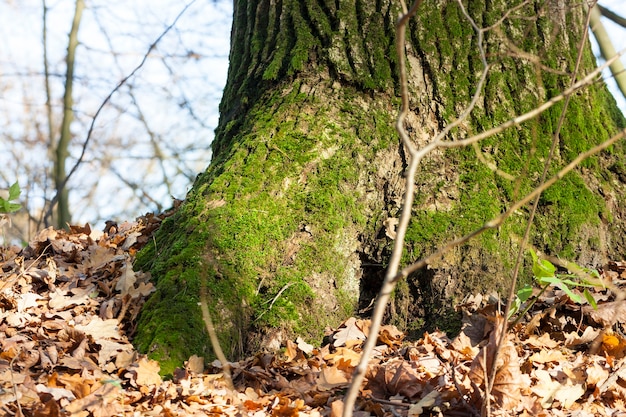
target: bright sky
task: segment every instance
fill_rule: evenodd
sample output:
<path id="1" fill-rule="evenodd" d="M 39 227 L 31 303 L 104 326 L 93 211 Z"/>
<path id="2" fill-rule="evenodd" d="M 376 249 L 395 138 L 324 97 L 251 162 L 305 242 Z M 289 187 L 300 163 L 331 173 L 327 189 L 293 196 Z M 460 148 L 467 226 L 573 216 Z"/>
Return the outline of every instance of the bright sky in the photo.
<path id="1" fill-rule="evenodd" d="M 170 32 L 162 39 L 145 64 L 130 81 L 133 95 L 131 100 L 128 87 L 122 88 L 99 116 L 86 160 L 70 183 L 74 219 L 78 222 L 100 222 L 126 211 L 128 218 L 156 208 L 150 201 L 158 201 L 167 209 L 172 197 L 183 198 L 196 174 L 206 167 L 210 159 L 210 143 L 219 118 L 218 107 L 227 72 L 232 6 L 231 0 L 190 0 L 87 0 L 80 28 L 74 91 L 77 119 L 72 128 L 75 135 L 71 166 L 80 152 L 93 114 L 113 88 L 140 63 L 150 44 L 155 41 L 187 5 L 191 4 Z M 34 130 L 45 131 L 45 99 L 42 76 L 42 0 L 0 1 L 0 121 L 4 134 L 18 139 L 39 136 Z M 48 48 L 55 112 L 60 115 L 67 39 L 74 10 L 74 0 L 48 0 Z M 34 207 L 43 191 L 35 185 L 36 179 L 24 186 L 24 178 L 34 178 L 25 172 L 25 165 L 35 165 L 40 179 L 49 168 L 48 149 L 41 145 L 16 150 L 15 142 L 1 140 L 0 148 L 0 187 L 19 178 L 23 188 L 30 188 Z M 157 145 L 169 161 L 161 166 L 153 159 Z M 146 185 L 149 195 L 143 195 L 138 187 L 133 191 L 127 184 Z M 95 194 L 97 210 L 84 205 Z M 150 130 L 149 135 L 139 118 L 145 119 Z M 108 153 L 110 160 L 100 160 L 101 156 Z M 105 165 L 113 168 L 103 174 Z M 166 180 L 171 182 L 169 188 L 163 185 Z M 112 142 L 103 137 L 118 138 Z"/>

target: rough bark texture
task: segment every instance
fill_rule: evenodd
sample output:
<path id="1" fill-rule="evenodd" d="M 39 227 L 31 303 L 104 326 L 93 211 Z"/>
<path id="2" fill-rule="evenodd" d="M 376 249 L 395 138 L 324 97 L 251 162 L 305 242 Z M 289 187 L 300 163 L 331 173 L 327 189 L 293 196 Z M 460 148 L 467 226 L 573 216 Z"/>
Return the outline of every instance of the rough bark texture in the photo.
<path id="1" fill-rule="evenodd" d="M 210 167 L 200 175 L 179 212 L 164 223 L 154 244 L 140 254 L 139 266 L 152 269 L 158 290 L 144 309 L 135 342 L 161 361 L 166 373 L 194 353 L 211 355 L 197 303 L 200 284 L 208 286 L 210 307 L 224 350 L 233 357 L 264 347 L 276 348 L 294 334 L 319 342 L 327 325 L 334 325 L 367 305 L 377 291 L 392 242 L 390 220 L 398 215 L 401 206 L 405 155 L 392 127 L 398 106 L 394 26 L 399 6 L 387 0 L 238 1 L 236 0 L 229 73 Z M 416 179 L 419 189 L 408 237 L 406 263 L 416 260 L 444 242 L 480 226 L 535 186 L 561 109 L 557 106 L 536 120 L 482 142 L 475 148 L 432 153 L 424 162 Z M 467 137 L 535 107 L 566 87 L 576 59 L 576 48 L 585 28 L 583 10 L 558 1 L 536 2 L 514 10 L 487 34 L 485 47 L 492 67 L 483 95 L 471 117 L 450 135 L 450 140 Z M 532 243 L 541 250 L 573 259 L 587 265 L 598 265 L 624 253 L 625 189 L 624 144 L 589 162 L 543 195 Z M 425 143 L 468 105 L 481 69 L 474 32 L 455 1 L 426 1 L 410 28 L 408 50 L 412 111 L 408 128 L 416 142 Z M 527 213 L 521 212 L 497 231 L 489 233 L 452 252 L 399 285 L 388 318 L 410 331 L 438 325 L 450 330 L 454 327 L 452 308 L 465 294 L 503 288 L 506 284 Z M 614 134 L 625 123 L 603 84 L 578 94 L 571 102 L 553 171 L 582 151 Z M 471 1 L 470 13 L 481 28 L 498 23 L 512 3 Z M 583 73 L 595 66 L 589 47 L 585 48 Z M 536 56 L 536 62 L 515 56 L 515 50 Z M 494 166 L 515 178 L 507 180 Z"/>

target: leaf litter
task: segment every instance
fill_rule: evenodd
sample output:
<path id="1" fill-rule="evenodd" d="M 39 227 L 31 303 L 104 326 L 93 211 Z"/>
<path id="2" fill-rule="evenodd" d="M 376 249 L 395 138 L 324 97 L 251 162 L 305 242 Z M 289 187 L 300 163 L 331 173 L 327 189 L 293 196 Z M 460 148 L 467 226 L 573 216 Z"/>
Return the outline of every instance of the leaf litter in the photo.
<path id="1" fill-rule="evenodd" d="M 136 351 L 131 342 L 142 304 L 154 289 L 148 273 L 133 270 L 134 255 L 151 237 L 165 216 L 148 215 L 121 225 L 108 223 L 105 233 L 92 231 L 89 226 L 71 228 L 69 232 L 50 229 L 43 230 L 24 248 L 1 248 L 0 258 L 0 415 L 12 416 L 54 417 L 157 416 L 340 416 L 343 409 L 343 398 L 369 332 L 369 320 L 351 317 L 336 329 L 327 329 L 326 344 L 318 348 L 299 338 L 288 342 L 281 352 L 261 353 L 230 365 L 235 391 L 228 390 L 219 361 L 206 365 L 204 358 L 193 356 L 166 381 L 159 375 L 159 363 Z M 497 305 L 485 301 L 487 297 L 469 297 L 462 309 L 464 325 L 460 334 L 453 339 L 438 331 L 425 334 L 419 341 L 407 342 L 395 326 L 382 327 L 374 357 L 370 361 L 354 416 L 478 416 L 487 397 L 485 375 L 495 368 L 495 378 L 489 399 L 493 416 L 626 416 L 626 338 L 622 332 L 624 302 L 619 289 L 626 281 L 626 262 L 613 262 L 600 274 L 610 285 L 593 293 L 598 309 L 573 303 L 570 297 L 559 288 L 544 292 L 526 315 L 505 337 L 494 368 L 493 361 L 502 321 Z"/>

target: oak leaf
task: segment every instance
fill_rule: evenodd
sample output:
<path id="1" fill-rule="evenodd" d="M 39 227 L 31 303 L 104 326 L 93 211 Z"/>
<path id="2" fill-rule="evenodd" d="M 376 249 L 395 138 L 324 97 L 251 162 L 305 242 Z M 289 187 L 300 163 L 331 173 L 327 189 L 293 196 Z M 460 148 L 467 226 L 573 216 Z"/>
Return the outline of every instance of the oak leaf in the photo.
<path id="1" fill-rule="evenodd" d="M 335 347 L 344 346 L 350 341 L 360 341 L 365 340 L 366 336 L 359 326 L 358 327 L 356 318 L 352 317 L 345 322 L 344 321 L 343 327 L 339 331 L 335 333 L 333 337 L 335 340 L 333 344 Z"/>
<path id="2" fill-rule="evenodd" d="M 329 390 L 334 389 L 338 387 L 342 387 L 347 386 L 348 382 L 346 375 L 335 367 L 327 367 L 322 369 L 317 379 L 317 385 L 319 389 L 325 390 Z"/>
<path id="3" fill-rule="evenodd" d="M 144 356 L 135 363 L 130 366 L 127 373 L 124 376 L 131 379 L 138 385 L 148 386 L 151 385 L 157 385 L 161 384 L 162 380 L 159 374 L 160 366 L 158 362 L 154 360 L 151 360 Z"/>

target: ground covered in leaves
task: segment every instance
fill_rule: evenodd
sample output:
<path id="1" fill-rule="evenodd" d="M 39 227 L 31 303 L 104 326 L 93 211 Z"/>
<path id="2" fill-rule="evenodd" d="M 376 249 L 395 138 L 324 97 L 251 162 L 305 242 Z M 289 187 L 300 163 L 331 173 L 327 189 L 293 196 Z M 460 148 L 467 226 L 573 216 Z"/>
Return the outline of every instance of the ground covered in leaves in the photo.
<path id="1" fill-rule="evenodd" d="M 353 371 L 361 357 L 361 347 L 368 332 L 369 321 L 349 317 L 338 329 L 328 329 L 328 344 L 318 348 L 299 339 L 288 343 L 280 353 L 263 353 L 231 365 L 234 390 L 228 385 L 218 361 L 207 366 L 202 358 L 193 357 L 169 379 L 159 376 L 159 364 L 136 352 L 129 341 L 143 301 L 154 290 L 147 273 L 132 270 L 134 255 L 159 225 L 162 217 L 148 215 L 133 223 L 109 224 L 105 233 L 91 231 L 88 226 L 65 231 L 44 230 L 25 248 L 0 248 L 0 415 L 45 417 L 70 416 L 203 416 L 210 415 L 291 416 L 341 416 L 344 395 Z M 477 416 L 488 397 L 492 415 L 549 416 L 626 416 L 626 340 L 621 332 L 621 323 L 626 320 L 626 307 L 618 289 L 626 281 L 626 263 L 613 263 L 600 274 L 613 290 L 602 288 L 591 293 L 598 304 L 598 309 L 573 303 L 568 295 L 557 288 L 543 293 L 531 311 L 508 333 L 496 359 L 496 377 L 489 398 L 485 393 L 485 370 L 491 369 L 501 319 L 495 305 L 480 297 L 470 298 L 464 306 L 465 323 L 462 333 L 451 341 L 444 333 L 425 334 L 418 342 L 405 342 L 401 331 L 386 325 L 378 336 L 379 346 L 370 362 L 355 416 Z"/>

